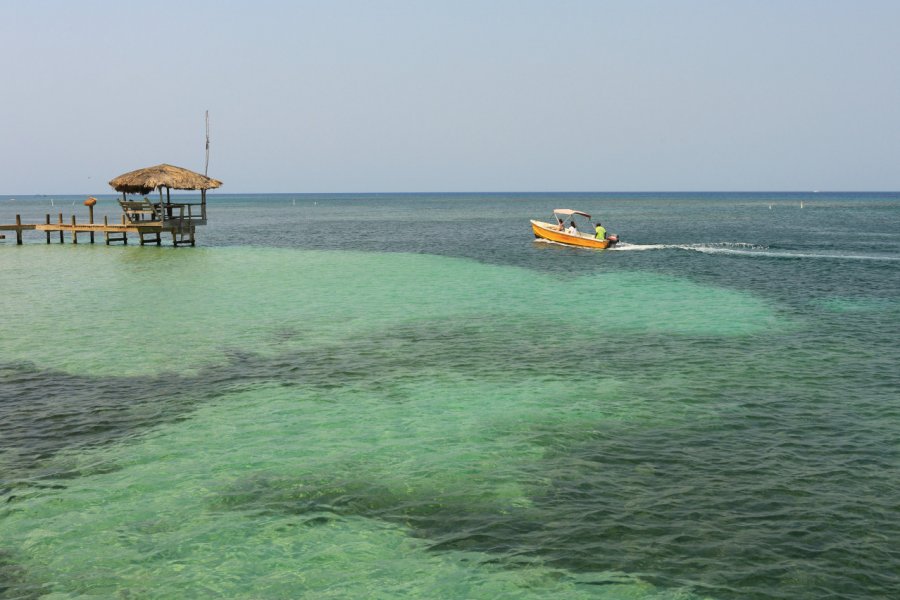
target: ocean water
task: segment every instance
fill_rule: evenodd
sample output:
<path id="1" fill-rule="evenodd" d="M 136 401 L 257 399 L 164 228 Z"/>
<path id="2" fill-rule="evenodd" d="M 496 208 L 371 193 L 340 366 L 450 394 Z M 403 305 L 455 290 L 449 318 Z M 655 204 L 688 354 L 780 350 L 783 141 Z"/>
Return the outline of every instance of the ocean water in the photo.
<path id="1" fill-rule="evenodd" d="M 591 598 L 618 599 L 895 598 L 900 579 L 900 194 L 584 194 L 210 195 L 210 224 L 198 232 L 198 248 L 46 244 L 32 231 L 21 248 L 9 233 L 0 250 L 0 598 Z M 575 249 L 533 240 L 528 221 L 562 206 L 586 210 L 624 241 L 613 251 Z M 42 222 L 45 213 L 83 214 L 82 196 L 0 197 L 0 222 Z M 113 196 L 99 196 L 97 215 L 117 211 Z"/>

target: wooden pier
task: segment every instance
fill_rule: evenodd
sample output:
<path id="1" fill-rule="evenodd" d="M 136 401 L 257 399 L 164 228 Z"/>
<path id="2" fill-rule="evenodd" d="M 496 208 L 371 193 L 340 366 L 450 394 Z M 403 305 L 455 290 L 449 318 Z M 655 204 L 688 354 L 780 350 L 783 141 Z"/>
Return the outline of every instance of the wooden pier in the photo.
<path id="1" fill-rule="evenodd" d="M 150 244 L 161 245 L 164 237 L 171 235 L 172 243 L 176 247 L 184 245 L 196 246 L 195 227 L 199 224 L 205 224 L 205 220 L 183 218 L 177 218 L 158 220 L 130 220 L 128 213 L 121 215 L 121 223 L 110 223 L 108 216 L 104 216 L 103 223 L 94 223 L 92 217 L 87 223 L 83 222 L 79 223 L 75 215 L 71 215 L 70 219 L 66 220 L 61 212 L 55 220 L 51 220 L 51 214 L 46 214 L 44 223 L 22 223 L 21 216 L 16 214 L 16 224 L 0 224 L 0 231 L 14 231 L 17 245 L 23 245 L 23 231 L 35 231 L 44 232 L 47 245 L 57 238 L 59 243 L 65 243 L 67 235 L 72 244 L 79 244 L 79 234 L 86 234 L 81 237 L 82 243 L 95 243 L 96 236 L 103 234 L 106 246 L 115 243 L 128 244 L 128 235 L 132 234 L 141 245 Z"/>
<path id="2" fill-rule="evenodd" d="M 50 214 L 46 214 L 44 223 L 28 224 L 22 222 L 21 215 L 16 214 L 16 224 L 0 224 L 0 231 L 15 231 L 17 245 L 23 245 L 23 231 L 43 231 L 47 245 L 58 235 L 59 243 L 65 243 L 66 233 L 73 244 L 79 244 L 79 234 L 86 234 L 91 244 L 95 243 L 95 235 L 103 233 L 106 245 L 117 243 L 128 244 L 128 234 L 134 234 L 141 245 L 150 244 L 161 245 L 165 237 L 171 235 L 173 246 L 189 245 L 196 246 L 195 227 L 206 225 L 206 191 L 221 186 L 219 181 L 183 168 L 165 164 L 129 172 L 110 181 L 110 187 L 123 194 L 118 203 L 122 211 L 120 223 L 110 223 L 109 216 L 104 216 L 102 224 L 94 222 L 94 206 L 97 202 L 96 198 L 90 197 L 83 203 L 89 209 L 88 222 L 78 223 L 75 214 L 66 220 L 61 212 L 54 221 Z M 201 203 L 171 202 L 170 189 L 187 190 L 200 190 Z M 145 196 L 155 190 L 159 191 L 159 202 L 152 202 Z M 140 201 L 128 201 L 127 193 L 143 196 Z"/>
<path id="3" fill-rule="evenodd" d="M 16 214 L 16 222 L 11 224 L 0 224 L 0 231 L 14 231 L 16 235 L 16 244 L 23 245 L 23 231 L 42 231 L 45 235 L 45 240 L 49 244 L 58 239 L 60 244 L 64 244 L 67 236 L 71 243 L 93 243 L 101 233 L 107 245 L 117 243 L 128 244 L 128 233 L 132 234 L 139 245 L 151 244 L 162 245 L 163 236 L 172 235 L 172 245 L 177 246 L 196 245 L 195 225 L 186 225 L 167 222 L 158 222 L 128 223 L 123 216 L 122 223 L 110 223 L 108 217 L 103 217 L 103 223 L 79 223 L 73 214 L 69 222 L 65 222 L 60 212 L 58 220 L 52 222 L 48 214 L 44 223 L 22 223 L 21 216 Z M 84 234 L 80 241 L 78 234 Z M 5 236 L 0 235 L 0 240 Z"/>

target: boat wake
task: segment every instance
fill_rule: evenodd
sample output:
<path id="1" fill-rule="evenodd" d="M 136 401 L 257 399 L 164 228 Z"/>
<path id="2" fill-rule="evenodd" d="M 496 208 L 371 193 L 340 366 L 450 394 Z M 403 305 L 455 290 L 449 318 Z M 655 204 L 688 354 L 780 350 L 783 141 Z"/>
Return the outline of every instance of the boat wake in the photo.
<path id="1" fill-rule="evenodd" d="M 614 249 L 618 251 L 638 251 L 672 249 L 686 250 L 710 253 L 756 253 L 767 250 L 767 247 L 753 244 L 732 242 L 695 244 L 632 244 L 625 242 L 619 242 Z"/>
<path id="2" fill-rule="evenodd" d="M 872 255 L 829 253 L 813 253 L 797 251 L 779 250 L 773 250 L 766 246 L 746 243 L 732 242 L 693 244 L 632 244 L 625 242 L 621 242 L 610 250 L 619 251 L 633 251 L 666 250 L 672 249 L 699 252 L 709 254 L 724 254 L 729 255 L 773 258 L 806 259 L 812 258 L 821 259 L 863 260 L 884 261 L 900 261 L 900 256 L 892 255 Z"/>

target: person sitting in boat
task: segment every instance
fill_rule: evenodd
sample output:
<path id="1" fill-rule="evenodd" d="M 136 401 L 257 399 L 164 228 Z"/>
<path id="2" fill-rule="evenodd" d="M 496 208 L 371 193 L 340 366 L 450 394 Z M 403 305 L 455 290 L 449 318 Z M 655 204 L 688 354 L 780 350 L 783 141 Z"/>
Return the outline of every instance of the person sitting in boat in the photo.
<path id="1" fill-rule="evenodd" d="M 573 235 L 577 235 L 578 233 L 575 223 L 573 219 L 569 224 L 565 231 L 568 234 Z"/>
<path id="2" fill-rule="evenodd" d="M 565 225 L 563 220 L 558 218 L 557 219 L 558 223 L 557 228 L 562 233 L 565 229 Z"/>
<path id="3" fill-rule="evenodd" d="M 607 234 L 605 229 L 600 222 L 597 222 L 595 226 L 596 234 L 595 238 L 601 240 L 606 239 Z"/>

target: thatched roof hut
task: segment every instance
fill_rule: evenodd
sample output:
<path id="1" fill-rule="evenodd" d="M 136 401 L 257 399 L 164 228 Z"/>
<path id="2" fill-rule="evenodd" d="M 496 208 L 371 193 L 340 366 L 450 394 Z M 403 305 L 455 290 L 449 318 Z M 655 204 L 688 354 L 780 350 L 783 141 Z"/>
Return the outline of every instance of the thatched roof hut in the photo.
<path id="1" fill-rule="evenodd" d="M 119 192 L 145 195 L 156 189 L 160 189 L 160 194 L 163 187 L 168 189 L 191 190 L 204 190 L 216 188 L 222 185 L 222 182 L 183 168 L 165 164 L 136 170 L 119 176 L 110 181 L 109 185 Z"/>
<path id="2" fill-rule="evenodd" d="M 121 206 L 128 215 L 128 205 L 125 194 L 136 194 L 147 195 L 156 188 L 159 192 L 159 207 L 162 221 L 176 217 L 182 224 L 185 218 L 193 224 L 202 225 L 206 224 L 206 190 L 221 187 L 222 182 L 183 168 L 165 164 L 161 164 L 156 166 L 140 169 L 118 176 L 109 182 L 110 186 L 122 194 Z M 189 190 L 201 190 L 200 214 L 196 214 L 192 207 L 197 205 L 189 203 L 171 204 L 170 189 Z M 166 191 L 165 204 L 163 200 L 163 187 Z"/>

